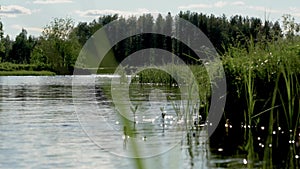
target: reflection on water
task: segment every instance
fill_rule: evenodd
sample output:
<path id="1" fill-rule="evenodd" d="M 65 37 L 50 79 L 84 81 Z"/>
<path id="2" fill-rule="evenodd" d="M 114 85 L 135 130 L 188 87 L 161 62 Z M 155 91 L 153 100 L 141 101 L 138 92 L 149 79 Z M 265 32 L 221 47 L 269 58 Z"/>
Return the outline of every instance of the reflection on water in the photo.
<path id="1" fill-rule="evenodd" d="M 0 168 L 82 168 L 86 167 L 91 168 L 102 166 L 101 168 L 115 168 L 129 165 L 128 161 L 113 157 L 106 153 L 104 153 L 89 140 L 83 132 L 74 113 L 74 109 L 72 97 L 71 77 L 0 77 L 0 84 L 1 88 L 0 107 Z"/>
<path id="2" fill-rule="evenodd" d="M 75 112 L 75 108 L 72 96 L 72 76 L 56 76 L 54 77 L 0 77 L 0 168 L 105 168 L 109 169 L 116 168 L 133 168 L 139 164 L 141 164 L 147 168 L 242 168 L 247 166 L 245 163 L 245 155 L 226 156 L 223 152 L 227 147 L 210 147 L 206 137 L 206 132 L 197 127 L 190 132 L 184 134 L 178 144 L 170 150 L 158 156 L 138 160 L 117 156 L 109 152 L 110 150 L 95 144 L 86 134 L 82 129 Z M 172 140 L 165 140 L 172 131 L 172 124 L 176 117 L 176 113 L 172 111 L 170 103 L 166 102 L 161 104 L 166 95 L 158 95 L 152 90 L 162 91 L 175 100 L 181 98 L 178 95 L 178 89 L 174 88 L 160 87 L 141 87 L 135 86 L 131 91 L 131 102 L 139 106 L 140 111 L 149 113 L 132 116 L 137 121 L 131 125 L 138 131 L 134 133 L 115 115 L 117 110 L 112 108 L 113 105 L 109 95 L 110 86 L 105 86 L 104 82 L 111 77 L 96 77 L 97 85 L 92 91 L 87 86 L 81 87 L 79 83 L 77 90 L 85 90 L 81 93 L 87 93 L 96 91 L 95 96 L 98 102 L 99 116 L 103 116 L 106 121 L 112 128 L 98 136 L 99 139 L 104 140 L 106 147 L 117 148 L 117 152 L 127 151 L 130 147 L 130 139 L 133 137 L 137 138 L 143 143 L 153 145 L 154 150 L 158 144 L 151 141 L 153 135 L 162 138 L 162 145 Z M 91 100 L 83 96 L 79 99 L 82 105 L 75 106 L 87 112 L 92 111 L 90 106 L 86 106 Z M 149 100 L 156 105 L 157 111 L 147 111 L 149 107 Z M 120 134 L 116 138 L 111 135 L 111 132 L 117 130 Z M 89 77 L 82 77 L 83 83 Z M 166 114 L 163 117 L 161 110 Z M 99 131 L 102 129 L 93 129 Z M 160 107 L 164 107 L 163 111 Z M 225 142 L 228 138 L 224 138 Z"/>

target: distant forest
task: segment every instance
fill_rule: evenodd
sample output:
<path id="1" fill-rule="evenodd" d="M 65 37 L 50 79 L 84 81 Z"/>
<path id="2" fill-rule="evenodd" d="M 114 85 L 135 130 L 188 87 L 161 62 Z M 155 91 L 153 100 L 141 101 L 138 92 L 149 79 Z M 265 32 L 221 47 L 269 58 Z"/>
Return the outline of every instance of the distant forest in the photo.
<path id="1" fill-rule="evenodd" d="M 169 13 L 164 17 L 160 14 L 155 18 L 150 14 L 144 14 L 140 16 L 122 17 L 117 14 L 113 15 L 104 15 L 89 23 L 85 22 L 80 22 L 76 25 L 72 18 L 56 18 L 45 26 L 41 36 L 37 37 L 29 35 L 23 28 L 13 41 L 3 30 L 3 25 L 0 21 L 0 63 L 28 64 L 34 65 L 41 70 L 49 70 L 59 74 L 72 74 L 76 59 L 81 49 L 87 40 L 99 29 L 112 21 L 117 20 L 119 23 L 119 31 L 126 31 L 127 28 L 136 28 L 161 29 L 172 34 L 176 33 L 176 18 L 180 17 L 190 22 L 202 30 L 203 33 L 208 37 L 221 56 L 229 47 L 236 47 L 247 46 L 250 41 L 263 44 L 271 41 L 275 41 L 281 38 L 288 38 L 296 35 L 299 30 L 299 26 L 290 15 L 284 15 L 281 25 L 278 21 L 274 22 L 253 17 L 233 16 L 228 19 L 225 15 L 221 16 L 209 15 L 194 12 L 186 11 L 173 16 Z M 112 50 L 114 53 L 117 61 L 121 61 L 129 55 L 141 49 L 150 48 L 159 48 L 167 50 L 177 55 L 187 62 L 194 63 L 185 55 L 193 55 L 189 48 L 183 44 L 170 37 L 155 35 L 143 34 L 131 37 L 124 40 L 115 45 Z"/>

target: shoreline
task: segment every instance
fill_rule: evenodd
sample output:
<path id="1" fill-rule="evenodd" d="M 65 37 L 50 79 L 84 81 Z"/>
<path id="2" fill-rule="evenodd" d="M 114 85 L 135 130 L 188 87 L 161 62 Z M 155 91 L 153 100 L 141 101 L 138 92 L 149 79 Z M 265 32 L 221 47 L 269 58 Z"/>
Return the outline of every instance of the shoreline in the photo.
<path id="1" fill-rule="evenodd" d="M 56 73 L 49 71 L 35 71 L 21 70 L 17 70 L 15 71 L 0 71 L 0 76 L 55 76 L 56 74 Z"/>

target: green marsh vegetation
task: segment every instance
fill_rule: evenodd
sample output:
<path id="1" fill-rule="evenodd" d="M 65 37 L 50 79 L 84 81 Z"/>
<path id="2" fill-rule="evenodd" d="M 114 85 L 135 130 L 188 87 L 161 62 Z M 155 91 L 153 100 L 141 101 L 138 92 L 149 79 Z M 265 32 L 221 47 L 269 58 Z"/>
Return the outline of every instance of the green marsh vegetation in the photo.
<path id="1" fill-rule="evenodd" d="M 0 71 L 0 76 L 52 76 L 57 75 L 53 72 L 47 71 L 33 71 L 19 70 L 21 71 L 16 70 L 14 71 Z"/>
<path id="2" fill-rule="evenodd" d="M 239 140 L 236 144 L 240 146 L 240 151 L 246 153 L 247 164 L 249 168 L 254 167 L 254 163 L 259 160 L 263 160 L 264 168 L 272 168 L 275 166 L 280 166 L 284 168 L 295 168 L 299 162 L 295 157 L 299 152 L 299 148 L 294 143 L 299 141 L 300 113 L 299 105 L 300 101 L 300 85 L 299 81 L 300 73 L 300 37 L 295 37 L 292 39 L 283 39 L 262 43 L 254 43 L 253 40 L 249 40 L 249 45 L 242 47 L 233 47 L 228 49 L 222 57 L 223 64 L 227 80 L 227 100 L 223 119 L 220 124 L 219 130 L 225 129 L 223 126 L 228 118 L 233 126 L 232 131 Z M 211 86 L 212 85 L 203 65 L 191 65 L 190 67 L 194 74 L 198 82 L 200 100 L 205 100 L 201 105 L 202 109 L 199 113 L 203 116 L 207 115 L 208 111 Z M 133 82 L 148 83 L 155 85 L 165 85 L 176 86 L 176 82 L 168 73 L 155 69 L 148 69 L 140 72 Z M 182 113 L 176 104 L 172 103 L 177 114 L 181 115 Z M 175 68 L 173 67 L 172 71 L 177 71 L 180 76 L 180 67 Z M 278 153 L 285 153 L 285 156 L 278 157 Z M 171 65 L 165 65 L 165 67 L 171 69 Z M 241 133 L 243 137 L 239 137 L 237 133 Z M 216 134 L 221 134 L 217 130 Z M 282 157 L 287 157 L 287 159 L 282 159 Z M 211 137 L 216 139 L 217 136 Z"/>
<path id="3" fill-rule="evenodd" d="M 227 100 L 223 119 L 219 126 L 219 130 L 224 130 L 224 125 L 229 118 L 233 128 L 231 131 L 238 141 L 234 142 L 240 150 L 239 152 L 245 153 L 246 162 L 249 168 L 255 167 L 255 162 L 263 159 L 263 168 L 270 168 L 276 167 L 287 168 L 297 168 L 299 165 L 299 145 L 300 111 L 299 107 L 300 99 L 300 85 L 299 81 L 300 75 L 300 37 L 292 34 L 290 29 L 290 32 L 284 36 L 275 36 L 270 40 L 265 39 L 258 42 L 252 38 L 245 37 L 245 43 L 233 45 L 228 48 L 221 57 L 227 80 Z M 209 95 L 212 83 L 208 80 L 214 80 L 208 78 L 205 68 L 202 63 L 190 65 L 190 67 L 198 81 L 200 98 L 205 101 L 202 107 L 207 107 L 209 103 Z M 138 77 L 138 81 L 147 83 L 175 85 L 174 80 L 167 73 L 156 70 L 147 70 L 140 72 Z M 216 131 L 211 140 L 219 137 L 220 132 Z M 202 110 L 201 115 L 208 113 Z M 172 70 L 180 72 L 180 68 L 177 70 Z M 284 27 L 290 27 L 288 24 Z M 165 65 L 167 68 L 171 65 Z"/>
<path id="4" fill-rule="evenodd" d="M 293 143 L 298 139 L 299 125 L 299 77 L 300 73 L 299 69 L 300 59 L 300 40 L 298 36 L 291 39 L 282 39 L 261 44 L 254 44 L 253 41 L 249 41 L 249 45 L 244 48 L 232 48 L 224 55 L 223 62 L 228 82 L 228 100 L 225 110 L 226 117 L 229 118 L 237 125 L 243 124 L 245 137 L 245 149 L 248 153 L 248 161 L 259 158 L 257 151 L 262 151 L 264 155 L 264 160 L 267 164 L 267 168 L 273 166 L 273 162 L 277 164 L 283 162 L 278 160 L 276 154 L 285 150 L 291 150 L 288 143 Z M 295 157 L 297 148 L 292 148 L 293 155 L 288 156 L 295 161 Z M 255 144 L 259 144 L 264 150 L 257 150 Z M 294 161 L 285 167 L 292 167 L 297 163 Z M 252 136 L 252 132 L 256 133 L 256 137 L 260 138 L 259 140 Z M 296 146 L 294 144 L 289 145 Z"/>
<path id="5" fill-rule="evenodd" d="M 51 76 L 55 75 L 55 73 L 51 71 L 45 71 L 47 70 L 46 65 L 42 65 L 26 64 L 16 64 L 8 62 L 3 62 L 5 63 L 0 63 L 0 76 Z M 48 70 L 50 70 L 49 68 Z"/>

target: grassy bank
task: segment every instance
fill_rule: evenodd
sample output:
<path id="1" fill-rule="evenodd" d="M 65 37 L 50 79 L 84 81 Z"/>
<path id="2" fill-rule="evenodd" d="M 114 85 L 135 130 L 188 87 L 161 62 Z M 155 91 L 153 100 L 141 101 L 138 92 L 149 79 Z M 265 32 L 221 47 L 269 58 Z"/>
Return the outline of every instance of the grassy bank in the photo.
<path id="1" fill-rule="evenodd" d="M 0 76 L 54 76 L 55 74 L 54 72 L 46 71 L 31 71 L 21 70 L 17 70 L 15 71 L 0 71 Z"/>
<path id="2" fill-rule="evenodd" d="M 0 71 L 14 71 L 18 70 L 35 71 L 40 71 L 51 70 L 51 69 L 48 65 L 44 64 L 38 64 L 40 65 L 32 64 L 18 64 L 7 62 L 4 62 L 0 63 Z"/>
<path id="3" fill-rule="evenodd" d="M 0 63 L 0 76 L 51 76 L 55 75 L 55 73 L 51 71 L 49 71 L 49 68 L 45 65 L 24 64 L 16 64 L 8 62 L 2 62 L 4 63 Z"/>

